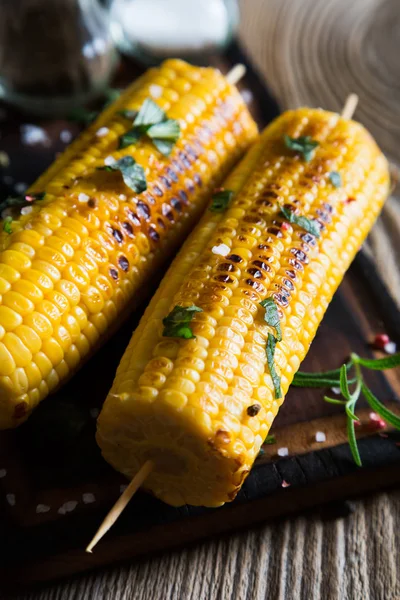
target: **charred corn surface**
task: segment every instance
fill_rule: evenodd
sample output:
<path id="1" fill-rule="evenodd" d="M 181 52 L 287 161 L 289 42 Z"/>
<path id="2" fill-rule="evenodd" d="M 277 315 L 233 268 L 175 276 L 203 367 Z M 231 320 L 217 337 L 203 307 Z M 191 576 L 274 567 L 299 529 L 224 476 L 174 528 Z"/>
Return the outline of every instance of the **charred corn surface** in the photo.
<path id="1" fill-rule="evenodd" d="M 12 233 L 1 233 L 0 281 L 0 428 L 12 427 L 24 420 L 37 403 L 69 376 L 99 341 L 106 336 L 124 311 L 133 307 L 142 284 L 153 275 L 158 264 L 174 251 L 200 213 L 211 192 L 255 137 L 256 128 L 237 90 L 215 69 L 193 67 L 181 61 L 169 59 L 160 68 L 151 70 L 138 81 L 77 140 L 32 187 L 29 193 L 45 192 L 45 198 L 32 203 L 30 214 L 14 216 L 11 225 Z M 120 137 L 132 127 L 132 121 L 120 114 L 120 110 L 138 110 L 151 95 L 169 119 L 178 120 L 181 134 L 169 157 L 162 155 L 145 135 L 134 145 L 118 150 Z M 125 184 L 121 172 L 100 170 L 125 156 L 132 157 L 145 171 L 147 190 L 138 195 Z"/>
<path id="2" fill-rule="evenodd" d="M 234 499 L 254 461 L 283 400 L 277 399 L 266 359 L 266 339 L 276 331 L 265 322 L 265 310 L 259 302 L 271 297 L 278 308 L 283 340 L 277 344 L 274 361 L 284 395 L 308 349 L 327 306 L 354 256 L 371 227 L 388 193 L 388 167 L 385 159 L 363 126 L 322 110 L 302 109 L 286 113 L 273 123 L 225 183 L 225 188 L 234 191 L 235 195 L 225 213 L 207 212 L 176 258 L 146 312 L 120 364 L 113 386 L 98 420 L 98 442 L 106 459 L 130 479 L 147 459 L 155 460 L 156 468 L 146 482 L 146 487 L 163 500 L 173 505 L 186 504 L 216 506 Z M 190 325 L 196 338 L 188 340 L 162 337 L 162 320 L 176 305 L 201 307 L 202 311 L 194 314 Z M 319 143 L 308 162 L 284 144 L 284 134 L 292 137 L 309 136 Z M 282 216 L 282 205 L 318 225 L 320 236 L 308 233 Z M 330 179 L 331 172 L 340 172 L 342 186 L 335 188 Z M 225 256 L 215 254 L 212 249 L 223 244 L 230 249 Z"/>

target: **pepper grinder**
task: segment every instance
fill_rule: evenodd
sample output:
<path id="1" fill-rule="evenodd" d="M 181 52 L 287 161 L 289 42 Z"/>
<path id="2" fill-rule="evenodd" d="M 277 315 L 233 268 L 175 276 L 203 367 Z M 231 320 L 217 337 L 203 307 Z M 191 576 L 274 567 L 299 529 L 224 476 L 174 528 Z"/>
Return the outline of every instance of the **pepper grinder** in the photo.
<path id="1" fill-rule="evenodd" d="M 111 36 L 108 10 L 102 6 L 99 0 L 17 0 L 5 0 L 2 4 L 0 24 L 0 98 L 26 111 L 47 116 L 66 113 L 73 107 L 87 102 L 102 94 L 109 83 L 117 63 L 117 54 Z"/>

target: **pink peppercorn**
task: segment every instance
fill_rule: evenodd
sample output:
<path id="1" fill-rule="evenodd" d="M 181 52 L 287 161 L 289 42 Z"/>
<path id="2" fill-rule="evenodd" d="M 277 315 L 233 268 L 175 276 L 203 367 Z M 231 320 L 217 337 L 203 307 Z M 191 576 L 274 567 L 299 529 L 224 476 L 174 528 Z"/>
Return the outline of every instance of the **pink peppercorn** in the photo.
<path id="1" fill-rule="evenodd" d="M 387 426 L 386 422 L 377 414 L 373 412 L 372 411 L 369 415 L 370 422 L 369 423 L 370 428 L 374 430 L 378 430 L 385 429 Z"/>
<path id="2" fill-rule="evenodd" d="M 377 334 L 374 339 L 373 346 L 378 349 L 384 350 L 385 345 L 389 343 L 390 339 L 388 335 L 386 334 Z"/>

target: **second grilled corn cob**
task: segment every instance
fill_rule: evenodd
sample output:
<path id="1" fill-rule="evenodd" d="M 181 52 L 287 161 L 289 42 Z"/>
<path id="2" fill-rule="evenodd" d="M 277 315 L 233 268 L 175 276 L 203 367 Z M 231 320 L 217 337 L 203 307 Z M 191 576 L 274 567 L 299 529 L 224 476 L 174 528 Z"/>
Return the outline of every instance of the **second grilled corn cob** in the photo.
<path id="1" fill-rule="evenodd" d="M 224 184 L 234 195 L 225 212 L 208 211 L 173 263 L 141 321 L 120 364 L 112 389 L 99 416 L 97 439 L 106 460 L 130 479 L 149 459 L 155 466 L 143 486 L 171 505 L 187 504 L 214 506 L 233 500 L 250 470 L 294 376 L 309 347 L 327 307 L 344 274 L 371 227 L 388 193 L 389 178 L 387 162 L 363 126 L 322 110 L 302 109 L 285 113 L 272 124 Z M 221 210 L 221 196 L 215 209 Z"/>
<path id="2" fill-rule="evenodd" d="M 27 193 L 25 209 L 11 223 L 7 222 L 1 235 L 0 274 L 0 429 L 18 425 L 43 398 L 74 372 L 83 360 L 137 302 L 143 285 L 153 274 L 160 263 L 176 249 L 202 210 L 211 190 L 218 184 L 256 135 L 256 127 L 236 89 L 215 69 L 193 67 L 181 61 L 169 59 L 159 68 L 150 70 L 123 94 L 38 180 Z M 175 126 L 179 122 L 180 136 L 168 157 L 161 153 L 150 138 L 143 135 L 135 144 L 124 147 L 120 140 L 132 127 L 132 116 L 150 97 Z M 142 193 L 131 191 L 117 171 L 111 172 L 117 161 L 126 157 L 132 166 L 134 159 L 143 170 L 139 174 L 147 179 L 147 190 Z"/>

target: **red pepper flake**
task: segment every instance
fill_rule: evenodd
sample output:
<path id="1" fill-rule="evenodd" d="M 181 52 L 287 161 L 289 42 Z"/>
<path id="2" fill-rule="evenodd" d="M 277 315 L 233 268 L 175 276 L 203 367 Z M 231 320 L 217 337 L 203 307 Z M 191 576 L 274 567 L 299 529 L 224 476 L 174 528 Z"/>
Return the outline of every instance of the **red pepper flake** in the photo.
<path id="1" fill-rule="evenodd" d="M 385 345 L 389 343 L 390 339 L 388 335 L 386 334 L 377 334 L 374 339 L 373 344 L 374 347 L 378 349 L 384 350 Z"/>
<path id="2" fill-rule="evenodd" d="M 345 204 L 349 204 L 356 201 L 356 198 L 352 197 L 348 197 L 344 202 Z"/>
<path id="3" fill-rule="evenodd" d="M 291 229 L 291 227 L 288 223 L 284 221 L 281 225 L 281 229 L 287 231 Z"/>
<path id="4" fill-rule="evenodd" d="M 389 437 L 388 434 L 380 432 L 379 435 L 381 438 L 387 438 Z"/>
<path id="5" fill-rule="evenodd" d="M 359 420 L 354 420 L 353 422 L 355 427 L 361 427 L 362 425 L 361 421 Z"/>
<path id="6" fill-rule="evenodd" d="M 387 427 L 387 423 L 376 413 L 372 412 L 369 415 L 369 425 L 371 429 L 376 430 L 384 429 Z"/>
<path id="7" fill-rule="evenodd" d="M 285 480 L 283 480 L 281 486 L 284 488 L 290 487 L 291 485 L 290 483 Z"/>

